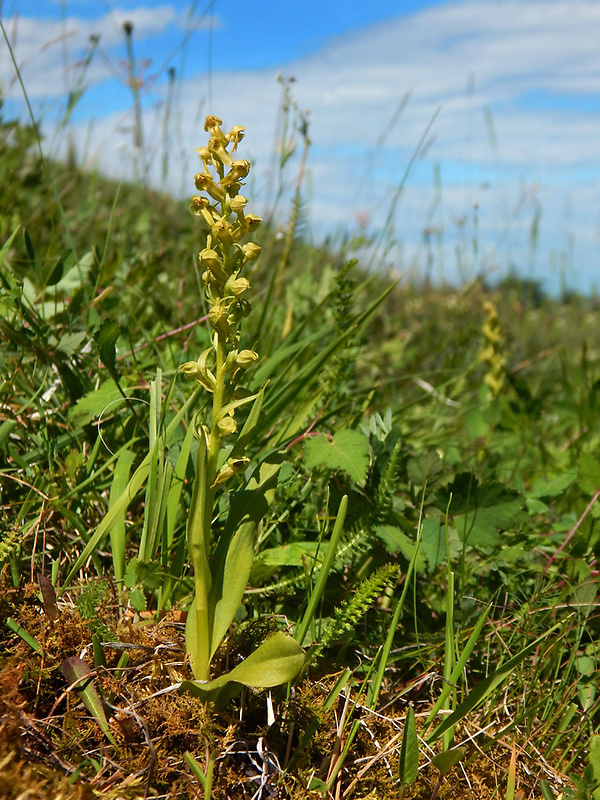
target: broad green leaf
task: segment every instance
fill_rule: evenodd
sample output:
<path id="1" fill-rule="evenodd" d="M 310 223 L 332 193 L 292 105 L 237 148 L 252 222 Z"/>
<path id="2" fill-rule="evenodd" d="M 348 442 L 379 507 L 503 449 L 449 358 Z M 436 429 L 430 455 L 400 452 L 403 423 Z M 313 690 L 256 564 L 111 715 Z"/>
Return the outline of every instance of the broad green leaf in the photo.
<path id="1" fill-rule="evenodd" d="M 369 447 L 368 440 L 362 432 L 349 429 L 336 432 L 332 438 L 322 434 L 307 440 L 304 447 L 306 461 L 306 465 L 309 469 L 319 466 L 324 466 L 333 470 L 341 470 L 347 473 L 355 483 L 362 486 L 365 482 L 369 463 Z"/>
<path id="2" fill-rule="evenodd" d="M 226 633 L 239 607 L 246 589 L 254 559 L 254 549 L 258 525 L 265 516 L 273 499 L 281 463 L 281 461 L 264 461 L 252 477 L 247 487 L 235 493 L 231 500 L 229 517 L 211 562 L 212 583 L 209 595 L 209 612 L 212 616 L 210 656 L 211 659 Z"/>
<path id="3" fill-rule="evenodd" d="M 442 471 L 443 467 L 440 457 L 435 451 L 427 451 L 427 452 L 414 458 L 410 458 L 407 463 L 407 474 L 410 481 L 418 487 L 423 487 L 426 483 L 430 489 L 432 485 L 432 480 L 439 476 Z"/>
<path id="4" fill-rule="evenodd" d="M 62 278 L 65 270 L 65 265 L 67 261 L 73 261 L 73 251 L 66 249 L 49 259 L 43 266 L 40 273 L 40 284 L 43 289 L 50 287 L 56 291 L 56 286 Z"/>
<path id="5" fill-rule="evenodd" d="M 114 745 L 116 744 L 106 718 L 102 702 L 93 682 L 92 672 L 87 664 L 77 657 L 70 657 L 63 660 L 61 664 L 61 671 L 70 685 L 81 698 L 88 711 L 92 714 L 108 740 Z"/>
<path id="6" fill-rule="evenodd" d="M 446 774 L 457 764 L 463 759 L 466 752 L 466 747 L 457 747 L 452 749 L 444 751 L 438 754 L 433 758 L 431 763 L 439 770 L 442 775 Z"/>
<path id="7" fill-rule="evenodd" d="M 531 498 L 527 497 L 525 501 L 525 505 L 528 511 L 534 514 L 543 514 L 548 512 L 549 508 L 547 504 L 535 497 Z"/>
<path id="8" fill-rule="evenodd" d="M 94 265 L 95 261 L 95 252 L 89 251 L 81 257 L 80 261 L 76 262 L 70 259 L 65 263 L 66 269 L 63 276 L 53 289 L 60 293 L 66 295 L 71 295 L 78 287 L 82 285 L 83 280 L 88 276 Z"/>
<path id="9" fill-rule="evenodd" d="M 149 591 L 153 591 L 161 586 L 167 576 L 164 572 L 160 563 L 153 561 L 143 561 L 134 556 L 129 560 L 125 574 L 124 582 L 127 587 L 132 588 L 139 584 Z"/>
<path id="10" fill-rule="evenodd" d="M 419 748 L 419 744 L 413 707 L 409 706 L 405 722 L 400 753 L 399 768 L 399 777 L 401 785 L 403 788 L 413 784 L 418 775 Z"/>
<path id="11" fill-rule="evenodd" d="M 254 688 L 270 688 L 293 680 L 300 671 L 304 662 L 305 655 L 302 649 L 294 639 L 282 632 L 278 632 L 265 641 L 247 658 L 228 673 L 206 682 L 190 681 L 185 681 L 181 684 L 180 692 L 202 697 L 208 693 L 221 688 L 232 681 Z"/>
<path id="12" fill-rule="evenodd" d="M 60 339 L 57 346 L 57 350 L 69 357 L 77 352 L 82 342 L 87 338 L 88 334 L 85 330 L 81 332 L 64 334 Z"/>

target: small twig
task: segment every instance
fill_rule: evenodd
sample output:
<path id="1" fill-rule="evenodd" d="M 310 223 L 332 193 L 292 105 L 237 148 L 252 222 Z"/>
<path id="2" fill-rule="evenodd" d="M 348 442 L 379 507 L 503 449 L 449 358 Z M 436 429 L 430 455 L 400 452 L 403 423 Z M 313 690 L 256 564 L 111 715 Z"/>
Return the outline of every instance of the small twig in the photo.
<path id="1" fill-rule="evenodd" d="M 208 317 L 207 314 L 199 319 L 162 334 L 156 337 L 151 342 L 144 342 L 132 350 L 117 357 L 117 361 L 120 361 L 158 342 L 170 337 L 175 336 L 200 324 L 207 321 Z"/>

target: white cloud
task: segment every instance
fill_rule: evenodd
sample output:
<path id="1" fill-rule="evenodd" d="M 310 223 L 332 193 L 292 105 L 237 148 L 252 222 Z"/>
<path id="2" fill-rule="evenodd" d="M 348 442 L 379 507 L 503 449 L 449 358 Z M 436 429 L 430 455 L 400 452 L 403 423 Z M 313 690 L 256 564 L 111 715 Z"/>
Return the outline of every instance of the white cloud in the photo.
<path id="1" fill-rule="evenodd" d="M 594 0 L 466 0 L 437 6 L 332 39 L 319 53 L 281 67 L 286 75 L 295 75 L 293 91 L 300 108 L 310 110 L 312 146 L 309 183 L 314 228 L 319 234 L 352 220 L 355 211 L 369 211 L 375 228 L 383 224 L 392 196 L 413 151 L 438 107 L 442 106 L 431 132 L 433 140 L 409 177 L 394 220 L 395 235 L 403 240 L 406 263 L 422 258 L 422 229 L 429 223 L 444 228 L 445 265 L 450 275 L 455 246 L 462 247 L 468 236 L 453 220 L 478 213 L 479 255 L 473 257 L 474 266 L 498 259 L 527 265 L 530 255 L 532 219 L 541 207 L 539 263 L 543 263 L 551 250 L 562 251 L 577 259 L 580 280 L 592 281 L 600 224 L 600 171 L 590 165 L 600 164 L 600 104 L 593 111 L 600 71 L 600 4 Z M 248 131 L 244 153 L 256 159 L 255 187 L 266 187 L 281 96 L 274 70 L 218 74 L 212 75 L 212 104 L 209 109 L 206 75 L 181 82 L 174 134 L 172 188 L 181 192 L 183 174 L 190 190 L 195 161 L 192 150 L 203 141 L 202 119 L 205 112 L 218 113 L 227 125 L 246 124 Z M 115 171 L 115 152 L 122 152 L 118 172 L 130 162 L 130 133 L 123 130 L 123 118 L 114 116 L 94 122 L 89 152 Z M 168 5 L 147 15 L 142 8 L 124 15 L 149 36 L 178 21 L 174 11 Z M 146 141 L 152 153 L 161 152 L 160 108 L 145 112 Z M 53 78 L 49 60 L 45 76 L 37 75 L 37 91 L 42 95 L 57 78 L 59 48 L 55 46 Z M 406 91 L 411 90 L 410 100 L 377 153 L 377 143 Z M 72 22 L 80 48 L 98 24 Z M 40 47 L 32 34 L 26 51 L 41 64 L 49 57 Z M 433 164 L 441 164 L 441 202 L 434 186 Z M 119 24 L 103 20 L 105 37 L 120 35 Z M 367 165 L 374 164 L 367 182 L 360 186 Z M 563 94 L 571 99 L 570 107 L 560 105 Z M 577 110 L 580 99 L 593 110 Z M 494 134 L 490 130 L 486 109 L 490 111 Z M 48 37 L 61 35 L 58 27 Z"/>
<path id="2" fill-rule="evenodd" d="M 91 37 L 99 37 L 101 51 L 109 57 L 92 59 L 85 77 L 88 87 L 106 80 L 114 75 L 115 67 L 112 56 L 116 47 L 123 57 L 125 37 L 123 27 L 125 21 L 132 24 L 136 45 L 164 33 L 169 27 L 177 27 L 183 33 L 190 23 L 185 14 L 169 4 L 157 7 L 139 7 L 126 10 L 116 8 L 96 19 L 83 19 L 73 16 L 60 20 L 46 19 L 42 21 L 32 17 L 16 16 L 3 20 L 20 71 L 30 99 L 60 97 L 72 81 L 70 73 L 78 69 L 82 59 L 89 50 Z M 8 48 L 4 46 L 0 50 L 0 74 L 7 98 L 20 100 L 21 94 Z M 206 19 L 196 25 L 209 24 Z"/>

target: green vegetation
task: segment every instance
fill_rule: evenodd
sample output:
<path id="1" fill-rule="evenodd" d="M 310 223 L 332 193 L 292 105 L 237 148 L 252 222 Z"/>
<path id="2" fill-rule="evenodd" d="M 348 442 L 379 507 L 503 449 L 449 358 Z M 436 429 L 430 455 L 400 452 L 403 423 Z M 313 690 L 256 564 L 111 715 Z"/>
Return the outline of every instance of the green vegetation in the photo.
<path id="1" fill-rule="evenodd" d="M 302 175 L 285 236 L 246 211 L 241 189 L 249 165 L 238 152 L 242 133 L 211 116 L 191 215 L 184 203 L 41 160 L 33 128 L 6 122 L 1 125 L 0 282 L 0 481 L 1 495 L 0 796 L 40 798 L 380 798 L 600 798 L 598 556 L 600 331 L 595 300 L 578 297 L 550 300 L 536 286 L 513 279 L 491 289 L 482 278 L 459 290 L 395 283 L 328 248 L 310 248 L 297 233 Z"/>

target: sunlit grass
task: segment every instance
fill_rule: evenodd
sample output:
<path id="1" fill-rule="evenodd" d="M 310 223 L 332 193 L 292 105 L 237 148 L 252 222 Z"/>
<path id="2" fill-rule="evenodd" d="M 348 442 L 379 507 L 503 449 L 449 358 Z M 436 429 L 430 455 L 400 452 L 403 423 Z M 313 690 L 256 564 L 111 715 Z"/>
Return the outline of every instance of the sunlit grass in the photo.
<path id="1" fill-rule="evenodd" d="M 177 201 L 47 161 L 42 170 L 34 129 L 8 122 L 2 128 L 0 243 L 0 312 L 2 383 L 0 390 L 2 621 L 3 726 L 0 730 L 0 794 L 10 800 L 27 784 L 41 798 L 98 796 L 240 797 L 277 788 L 282 796 L 481 797 L 591 796 L 598 788 L 598 625 L 597 602 L 598 392 L 600 347 L 595 300 L 573 296 L 563 303 L 544 296 L 536 285 L 510 280 L 492 290 L 482 277 L 459 290 L 403 283 L 344 260 L 334 247 L 314 249 L 298 234 L 302 176 L 284 237 L 269 223 L 252 240 L 262 248 L 260 269 L 251 272 L 253 313 L 224 318 L 214 311 L 249 290 L 225 248 Z M 225 679 L 285 629 L 307 653 L 294 685 Z M 183 628 L 191 606 L 198 620 L 199 571 L 209 574 L 205 626 L 211 632 L 219 600 L 228 593 L 223 563 L 233 564 L 237 586 L 216 637 L 204 642 L 201 625 Z M 257 504 L 243 557 L 220 554 L 218 541 L 236 545 L 240 521 Z M 214 705 L 178 690 L 220 680 Z M 193 391 L 179 369 L 183 363 L 199 386 Z M 243 685 L 272 687 L 271 692 L 241 691 Z M 210 583 L 223 584 L 220 598 L 210 597 Z M 299 120 L 308 158 L 309 136 Z"/>

